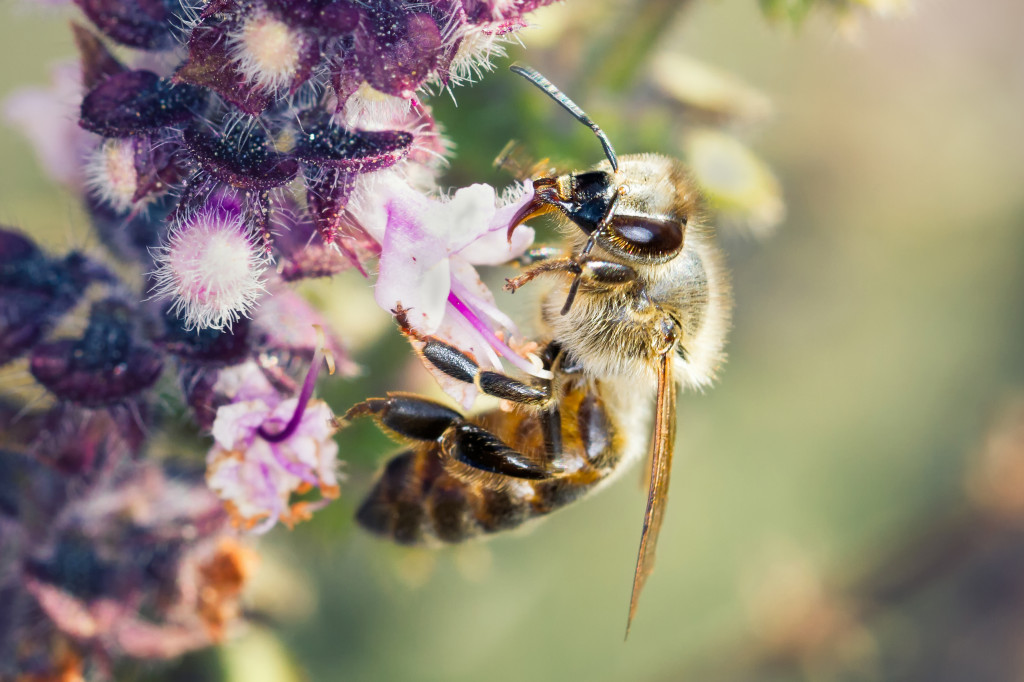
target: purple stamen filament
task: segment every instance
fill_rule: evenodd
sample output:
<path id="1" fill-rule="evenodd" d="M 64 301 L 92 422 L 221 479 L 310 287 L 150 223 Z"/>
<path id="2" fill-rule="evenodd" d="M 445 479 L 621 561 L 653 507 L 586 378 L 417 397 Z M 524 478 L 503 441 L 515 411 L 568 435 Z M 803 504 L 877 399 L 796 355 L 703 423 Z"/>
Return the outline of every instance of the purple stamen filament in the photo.
<path id="1" fill-rule="evenodd" d="M 515 366 L 528 373 L 537 375 L 539 370 L 527 360 L 518 354 L 498 337 L 493 332 L 477 315 L 473 310 L 452 291 L 450 291 L 447 300 L 484 338 L 488 343 Z"/>
<path id="2" fill-rule="evenodd" d="M 257 431 L 258 435 L 270 443 L 278 443 L 288 439 L 294 434 L 300 424 L 305 411 L 312 396 L 319 373 L 324 360 L 324 352 L 322 347 L 318 347 L 315 353 L 298 397 L 296 408 L 291 418 L 281 431 L 275 434 L 267 431 L 264 424 L 259 427 Z"/>

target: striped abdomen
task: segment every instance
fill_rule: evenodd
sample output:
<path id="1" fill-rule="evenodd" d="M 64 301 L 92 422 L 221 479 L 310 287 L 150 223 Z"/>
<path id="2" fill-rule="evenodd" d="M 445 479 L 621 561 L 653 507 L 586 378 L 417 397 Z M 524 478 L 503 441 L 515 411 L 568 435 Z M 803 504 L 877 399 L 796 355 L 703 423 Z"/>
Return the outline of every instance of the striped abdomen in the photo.
<path id="1" fill-rule="evenodd" d="M 567 392 L 561 403 L 563 449 L 560 472 L 541 480 L 526 480 L 475 470 L 447 455 L 444 439 L 419 443 L 391 458 L 356 514 L 357 521 L 368 530 L 405 545 L 438 541 L 454 543 L 482 534 L 518 527 L 528 519 L 547 514 L 583 496 L 611 473 L 619 463 L 623 442 L 598 388 L 582 381 L 580 386 Z M 466 420 L 484 428 L 523 455 L 541 462 L 546 456 L 541 425 L 537 413 L 495 410 Z"/>

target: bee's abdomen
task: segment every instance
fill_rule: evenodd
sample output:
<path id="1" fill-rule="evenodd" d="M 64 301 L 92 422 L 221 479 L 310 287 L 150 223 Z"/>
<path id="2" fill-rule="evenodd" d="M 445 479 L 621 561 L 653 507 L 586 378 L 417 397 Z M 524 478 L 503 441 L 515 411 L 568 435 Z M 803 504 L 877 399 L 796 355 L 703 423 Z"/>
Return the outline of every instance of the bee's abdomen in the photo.
<path id="1" fill-rule="evenodd" d="M 357 512 L 356 519 L 367 530 L 401 544 L 412 545 L 438 540 L 447 543 L 457 543 L 479 535 L 517 527 L 533 515 L 530 499 L 506 490 L 490 488 L 478 483 L 461 480 L 445 470 L 440 457 L 440 444 L 426 443 L 395 456 L 390 460 Z"/>
<path id="2" fill-rule="evenodd" d="M 622 444 L 599 396 L 589 391 L 567 391 L 562 401 L 562 455 L 578 465 L 569 471 L 531 480 L 477 470 L 457 460 L 452 451 L 444 452 L 446 438 L 421 442 L 391 458 L 357 511 L 356 519 L 365 529 L 401 544 L 411 545 L 436 542 L 458 543 L 479 535 L 515 528 L 534 517 L 546 515 L 584 496 L 618 467 Z M 493 411 L 471 419 L 477 430 L 493 436 L 484 443 L 508 444 L 519 463 L 534 461 L 544 448 L 544 433 L 535 414 Z M 519 467 L 533 477 L 537 468 Z"/>

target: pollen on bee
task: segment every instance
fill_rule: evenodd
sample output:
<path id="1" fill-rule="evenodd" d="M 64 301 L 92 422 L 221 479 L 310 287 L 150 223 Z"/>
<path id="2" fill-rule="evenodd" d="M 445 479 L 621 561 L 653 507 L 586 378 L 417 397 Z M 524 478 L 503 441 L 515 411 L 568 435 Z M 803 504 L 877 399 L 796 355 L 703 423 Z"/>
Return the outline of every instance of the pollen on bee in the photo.
<path id="1" fill-rule="evenodd" d="M 118 212 L 125 212 L 133 206 L 133 199 L 138 187 L 138 175 L 135 164 L 135 142 L 131 137 L 121 139 L 107 139 L 93 151 L 85 166 L 85 181 L 88 188 L 97 198 Z"/>
<path id="2" fill-rule="evenodd" d="M 229 35 L 229 48 L 239 71 L 247 81 L 267 91 L 276 91 L 287 87 L 294 79 L 300 65 L 300 36 L 284 22 L 267 12 L 254 14 L 246 19 L 238 30 Z"/>

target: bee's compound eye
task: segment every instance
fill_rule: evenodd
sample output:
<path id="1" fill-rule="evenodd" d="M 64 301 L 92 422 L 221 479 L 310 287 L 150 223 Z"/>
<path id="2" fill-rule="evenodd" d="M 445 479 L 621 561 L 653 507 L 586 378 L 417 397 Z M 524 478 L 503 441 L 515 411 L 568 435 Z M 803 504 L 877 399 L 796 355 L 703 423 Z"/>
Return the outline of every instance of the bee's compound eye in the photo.
<path id="1" fill-rule="evenodd" d="M 663 256 L 671 254 L 679 250 L 683 243 L 683 227 L 680 221 L 672 219 L 662 219 L 639 216 L 617 215 L 612 221 L 610 242 L 627 252 L 639 256 Z"/>

